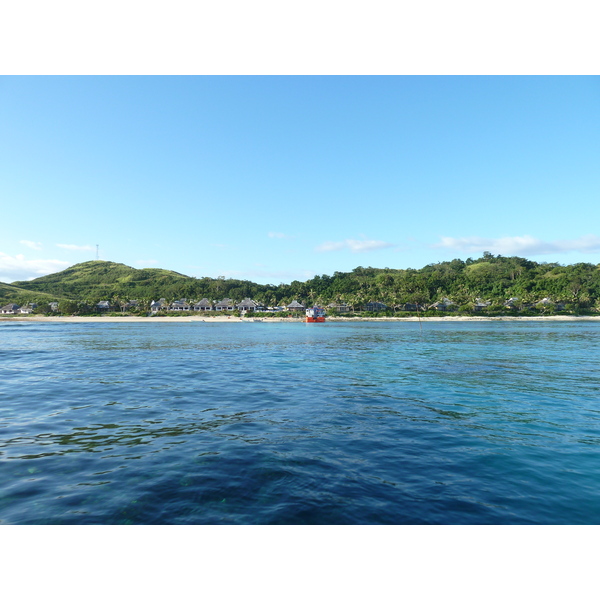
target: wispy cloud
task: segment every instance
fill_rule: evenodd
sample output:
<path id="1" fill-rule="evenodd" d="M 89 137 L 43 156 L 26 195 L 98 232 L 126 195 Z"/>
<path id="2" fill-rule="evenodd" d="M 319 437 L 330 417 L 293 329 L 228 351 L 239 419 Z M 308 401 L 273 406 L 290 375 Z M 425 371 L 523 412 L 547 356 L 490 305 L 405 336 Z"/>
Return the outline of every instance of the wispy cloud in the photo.
<path id="1" fill-rule="evenodd" d="M 56 244 L 57 247 L 68 250 L 77 251 L 92 251 L 96 249 L 91 246 L 87 245 L 84 246 L 80 246 L 71 244 Z"/>
<path id="2" fill-rule="evenodd" d="M 137 259 L 136 264 L 141 265 L 151 265 L 158 264 L 159 261 L 157 260 L 152 259 L 149 259 L 145 260 L 138 260 Z"/>
<path id="3" fill-rule="evenodd" d="M 280 239 L 291 239 L 293 236 L 288 235 L 280 232 L 269 232 L 268 235 L 269 238 Z"/>
<path id="4" fill-rule="evenodd" d="M 396 245 L 385 241 L 363 239 L 359 240 L 348 239 L 338 242 L 326 241 L 314 249 L 318 252 L 327 252 L 345 250 L 349 250 L 354 253 L 366 252 L 385 249 L 393 247 Z"/>
<path id="5" fill-rule="evenodd" d="M 24 245 L 31 249 L 36 250 L 40 250 L 42 249 L 42 245 L 40 242 L 36 242 L 27 240 L 20 240 L 20 242 L 19 243 Z"/>
<path id="6" fill-rule="evenodd" d="M 69 266 L 71 263 L 59 260 L 49 259 L 39 260 L 27 260 L 24 255 L 20 254 L 13 257 L 4 253 L 0 252 L 0 281 L 9 282 L 26 280 L 60 271 Z"/>
<path id="7" fill-rule="evenodd" d="M 600 252 L 600 237 L 590 234 L 571 240 L 544 241 L 528 235 L 520 236 L 497 238 L 464 237 L 462 238 L 442 237 L 440 243 L 433 246 L 460 252 L 467 252 L 480 253 L 487 251 L 497 254 L 506 255 L 522 254 L 531 255 L 539 255 L 574 252 L 589 253 Z"/>

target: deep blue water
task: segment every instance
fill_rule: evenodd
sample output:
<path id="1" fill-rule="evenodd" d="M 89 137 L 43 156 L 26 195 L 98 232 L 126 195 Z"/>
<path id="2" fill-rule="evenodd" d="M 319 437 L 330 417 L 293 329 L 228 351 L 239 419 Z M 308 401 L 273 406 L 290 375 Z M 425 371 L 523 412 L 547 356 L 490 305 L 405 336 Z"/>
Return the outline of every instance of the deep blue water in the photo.
<path id="1" fill-rule="evenodd" d="M 600 524 L 600 324 L 591 322 L 424 322 L 422 335 L 415 323 L 157 323 L 0 323 L 0 523 L 79 524 Z"/>

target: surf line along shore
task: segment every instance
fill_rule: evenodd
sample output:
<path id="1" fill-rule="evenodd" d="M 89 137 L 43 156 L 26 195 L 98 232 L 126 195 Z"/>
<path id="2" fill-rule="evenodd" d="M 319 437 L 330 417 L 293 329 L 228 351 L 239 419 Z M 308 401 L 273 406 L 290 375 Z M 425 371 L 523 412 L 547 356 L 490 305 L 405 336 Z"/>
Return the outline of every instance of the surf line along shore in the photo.
<path id="1" fill-rule="evenodd" d="M 187 323 L 191 322 L 222 323 L 260 322 L 265 323 L 275 322 L 304 323 L 304 317 L 243 317 L 223 316 L 207 317 L 195 316 L 177 317 L 103 316 L 37 316 L 0 316 L 0 322 L 8 322 L 65 323 L 117 323 L 122 322 L 157 323 Z M 560 321 L 564 322 L 575 321 L 600 321 L 600 316 L 558 316 L 500 316 L 496 317 L 470 316 L 421 317 L 422 322 L 468 322 L 497 321 L 540 321 L 545 322 Z M 418 322 L 418 317 L 330 317 L 326 321 L 331 322 L 394 322 Z"/>

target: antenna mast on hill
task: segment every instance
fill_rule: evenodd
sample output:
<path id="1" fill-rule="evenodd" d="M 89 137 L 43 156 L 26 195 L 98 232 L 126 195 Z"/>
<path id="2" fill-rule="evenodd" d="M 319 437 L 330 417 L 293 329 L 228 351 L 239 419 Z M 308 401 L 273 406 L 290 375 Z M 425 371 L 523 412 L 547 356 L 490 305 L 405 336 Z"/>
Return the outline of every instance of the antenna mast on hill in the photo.
<path id="1" fill-rule="evenodd" d="M 100 245 L 96 244 L 96 260 L 99 260 L 99 246 Z"/>

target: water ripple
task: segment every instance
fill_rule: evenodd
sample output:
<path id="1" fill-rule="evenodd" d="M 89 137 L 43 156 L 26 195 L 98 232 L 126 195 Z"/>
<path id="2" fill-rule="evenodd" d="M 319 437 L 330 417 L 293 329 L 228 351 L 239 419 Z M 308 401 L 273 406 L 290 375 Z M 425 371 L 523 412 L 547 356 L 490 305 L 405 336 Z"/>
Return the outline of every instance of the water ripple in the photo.
<path id="1" fill-rule="evenodd" d="M 596 323 L 425 323 L 423 335 L 413 323 L 328 323 L 323 326 L 296 324 L 114 324 L 0 324 L 0 523 L 198 523 L 381 524 L 490 523 L 600 523 L 599 484 L 600 425 L 598 356 L 600 330 Z"/>

